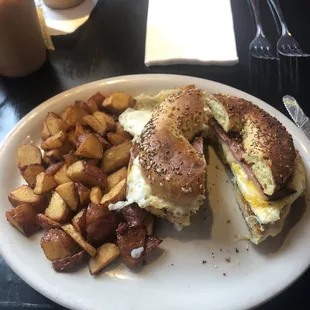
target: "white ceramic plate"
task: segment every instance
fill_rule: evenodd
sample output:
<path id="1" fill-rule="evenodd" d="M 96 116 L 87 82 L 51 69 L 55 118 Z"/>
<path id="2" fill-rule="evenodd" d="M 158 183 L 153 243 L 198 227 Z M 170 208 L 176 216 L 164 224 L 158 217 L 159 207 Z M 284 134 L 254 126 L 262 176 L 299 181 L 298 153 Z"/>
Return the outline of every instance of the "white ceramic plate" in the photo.
<path id="1" fill-rule="evenodd" d="M 271 298 L 283 290 L 300 276 L 308 266 L 310 261 L 310 212 L 306 205 L 308 197 L 299 200 L 293 207 L 283 232 L 277 237 L 269 239 L 259 246 L 253 246 L 247 241 L 234 242 L 234 236 L 247 231 L 235 200 L 231 183 L 227 180 L 231 177 L 210 149 L 210 164 L 208 171 L 209 203 L 194 217 L 192 226 L 181 232 L 176 232 L 169 223 L 159 222 L 158 235 L 165 240 L 161 245 L 162 251 L 156 251 L 156 257 L 148 258 L 146 267 L 137 272 L 130 272 L 119 261 L 107 268 L 106 272 L 96 277 L 90 276 L 87 268 L 73 274 L 62 274 L 54 272 L 50 262 L 46 260 L 39 244 L 40 234 L 28 239 L 7 223 L 4 212 L 10 208 L 7 198 L 9 192 L 23 183 L 17 168 L 16 152 L 19 144 L 30 139 L 38 144 L 42 121 L 49 111 L 58 112 L 77 99 L 86 99 L 96 91 L 115 91 L 119 90 L 136 95 L 142 93 L 155 94 L 164 89 L 192 84 L 211 92 L 221 92 L 243 97 L 255 103 L 280 120 L 293 135 L 296 147 L 299 150 L 309 177 L 310 169 L 309 141 L 288 119 L 272 107 L 252 96 L 233 88 L 206 80 L 183 76 L 165 75 L 137 75 L 113 78 L 84 85 L 67 91 L 48 100 L 36 108 L 21 120 L 2 145 L 0 153 L 0 199 L 1 203 L 0 222 L 0 246 L 3 257 L 17 274 L 35 289 L 52 300 L 69 308 L 78 309 L 140 310 L 177 309 L 214 309 L 249 309 Z"/>

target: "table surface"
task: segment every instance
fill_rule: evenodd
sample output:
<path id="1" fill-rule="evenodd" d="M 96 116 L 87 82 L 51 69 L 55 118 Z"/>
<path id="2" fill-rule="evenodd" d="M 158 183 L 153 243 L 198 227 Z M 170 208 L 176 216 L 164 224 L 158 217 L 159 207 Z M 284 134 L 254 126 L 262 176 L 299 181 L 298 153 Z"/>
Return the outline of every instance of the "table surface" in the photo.
<path id="1" fill-rule="evenodd" d="M 290 94 L 296 97 L 307 114 L 310 115 L 310 106 L 307 93 L 310 82 L 310 59 L 291 59 L 281 58 L 280 62 L 253 59 L 249 57 L 248 46 L 255 32 L 253 19 L 246 0 L 232 0 L 235 30 L 239 59 L 239 64 L 231 67 L 205 66 L 191 66 L 183 65 L 147 68 L 144 64 L 144 52 L 146 21 L 148 0 L 99 0 L 89 20 L 72 35 L 52 37 L 56 50 L 49 52 L 47 61 L 41 69 L 28 77 L 17 79 L 0 79 L 0 139 L 3 139 L 6 134 L 17 122 L 22 117 L 35 107 L 47 99 L 67 89 L 96 80 L 115 76 L 142 73 L 168 73 L 189 75 L 213 80 L 230 85 L 259 97 L 286 114 L 281 101 L 283 94 Z M 0 309 L 63 309 L 35 291 L 20 279 L 7 265 L 0 256 Z M 306 0 L 282 0 L 281 5 L 291 31 L 304 49 L 310 51 L 310 37 L 309 16 L 310 2 Z M 283 293 L 259 308 L 260 310 L 279 309 L 310 309 L 310 299 L 307 295 L 310 288 L 310 271 L 309 270 L 300 279 Z M 277 42 L 277 29 L 266 1 L 261 1 L 261 10 L 264 28 L 267 36 L 273 44 Z"/>

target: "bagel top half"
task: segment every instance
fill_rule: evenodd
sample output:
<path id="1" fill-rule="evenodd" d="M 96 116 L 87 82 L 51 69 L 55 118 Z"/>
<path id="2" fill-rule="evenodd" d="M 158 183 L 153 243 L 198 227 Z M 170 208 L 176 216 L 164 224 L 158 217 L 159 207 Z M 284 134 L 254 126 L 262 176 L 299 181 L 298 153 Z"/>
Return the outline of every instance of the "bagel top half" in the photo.
<path id="1" fill-rule="evenodd" d="M 291 135 L 287 131 L 285 127 L 275 118 L 257 106 L 246 100 L 232 96 L 221 94 L 216 94 L 207 96 L 207 101 L 213 116 L 218 123 L 228 136 L 238 135 L 234 138 L 235 144 L 239 145 L 239 156 L 238 160 L 246 164 L 252 171 L 264 194 L 271 197 L 276 196 L 277 192 L 283 188 L 291 176 L 295 168 L 296 152 Z"/>
<path id="2" fill-rule="evenodd" d="M 144 178 L 152 189 L 153 194 L 163 199 L 184 204 L 205 194 L 206 164 L 201 144 L 194 141 L 196 136 L 202 131 L 204 123 L 204 101 L 202 92 L 194 88 L 187 88 L 176 94 L 170 96 L 164 101 L 159 106 L 153 113 L 151 118 L 144 128 L 141 134 L 139 144 L 139 160 Z"/>

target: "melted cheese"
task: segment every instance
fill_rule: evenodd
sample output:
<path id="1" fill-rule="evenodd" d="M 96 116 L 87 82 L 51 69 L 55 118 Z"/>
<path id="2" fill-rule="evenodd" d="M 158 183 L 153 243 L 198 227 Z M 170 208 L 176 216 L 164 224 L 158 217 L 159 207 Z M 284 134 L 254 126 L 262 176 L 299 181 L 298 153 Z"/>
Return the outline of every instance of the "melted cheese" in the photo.
<path id="1" fill-rule="evenodd" d="M 222 147 L 228 163 L 233 173 L 237 183 L 240 191 L 245 199 L 249 204 L 253 212 L 256 216 L 261 224 L 266 224 L 275 222 L 279 220 L 281 216 L 281 212 L 286 206 L 290 205 L 302 194 L 305 189 L 305 174 L 304 169 L 300 160 L 297 160 L 295 171 L 291 182 L 290 187 L 296 191 L 292 194 L 286 196 L 280 199 L 273 201 L 266 201 L 262 196 L 258 190 L 253 182 L 248 178 L 246 174 L 242 168 L 233 156 L 226 144 L 223 144 Z"/>

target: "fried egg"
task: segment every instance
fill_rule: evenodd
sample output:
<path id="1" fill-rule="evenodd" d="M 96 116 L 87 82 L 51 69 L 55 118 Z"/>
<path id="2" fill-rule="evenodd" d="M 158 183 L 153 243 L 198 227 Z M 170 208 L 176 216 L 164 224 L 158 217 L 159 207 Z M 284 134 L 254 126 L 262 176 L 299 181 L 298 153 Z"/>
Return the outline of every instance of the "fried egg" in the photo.
<path id="1" fill-rule="evenodd" d="M 305 190 L 305 173 L 304 168 L 299 157 L 296 163 L 294 174 L 291 181 L 290 186 L 295 192 L 280 199 L 272 201 L 265 201 L 253 181 L 249 179 L 244 171 L 230 151 L 227 145 L 223 143 L 222 148 L 227 161 L 231 169 L 240 191 L 245 199 L 249 204 L 253 212 L 261 224 L 273 223 L 280 220 L 282 210 L 287 206 L 292 204 Z"/>

